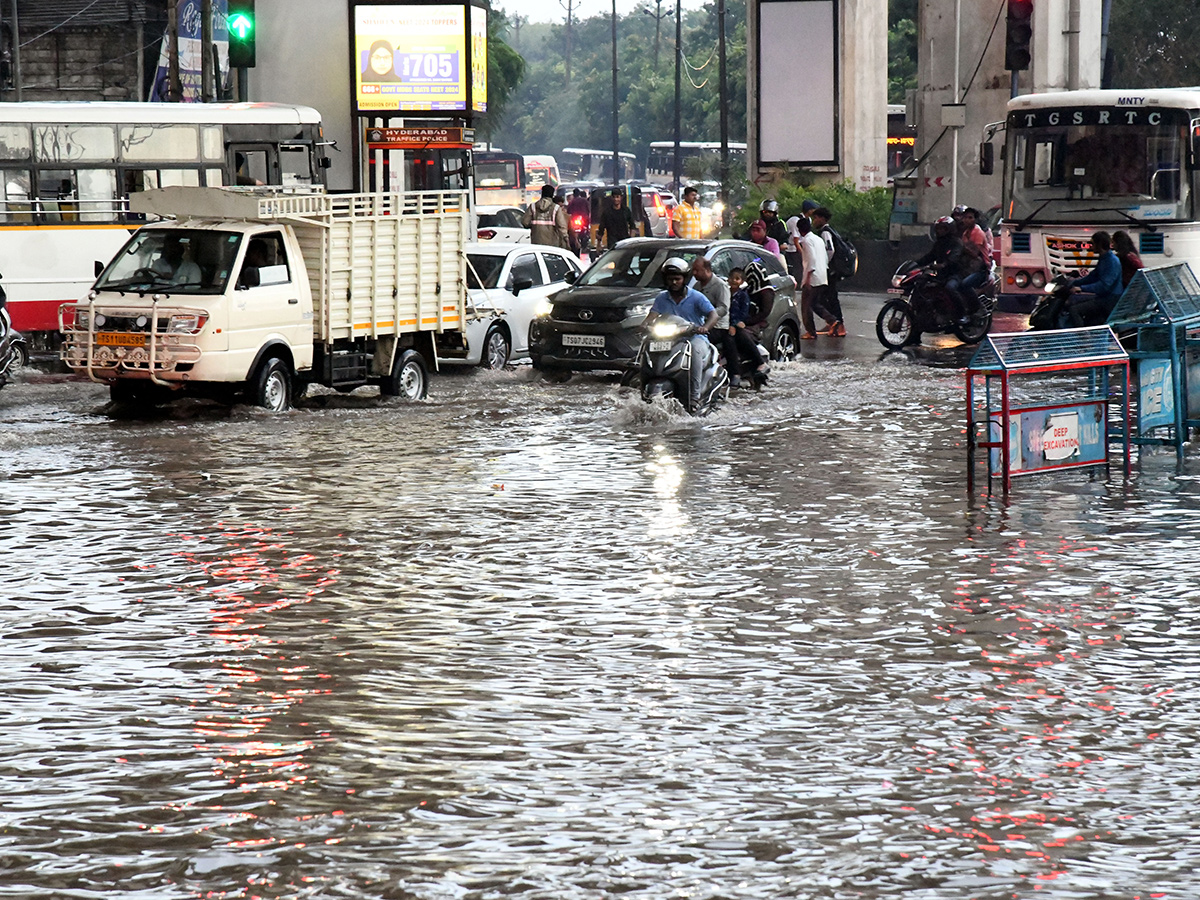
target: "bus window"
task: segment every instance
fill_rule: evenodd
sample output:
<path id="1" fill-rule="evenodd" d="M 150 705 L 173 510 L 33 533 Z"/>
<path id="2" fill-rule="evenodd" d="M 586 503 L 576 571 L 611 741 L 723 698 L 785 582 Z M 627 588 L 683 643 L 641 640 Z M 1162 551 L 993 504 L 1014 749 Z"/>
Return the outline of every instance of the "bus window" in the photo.
<path id="1" fill-rule="evenodd" d="M 30 126 L 21 124 L 0 124 L 0 159 L 6 159 L 27 160 L 32 158 L 32 148 Z"/>
<path id="2" fill-rule="evenodd" d="M 74 173 L 69 170 L 42 169 L 38 174 L 38 202 L 44 221 L 57 222 L 74 219 L 75 203 L 75 192 Z"/>
<path id="3" fill-rule="evenodd" d="M 280 153 L 281 185 L 289 187 L 300 185 L 310 185 L 314 181 L 310 157 L 311 146 L 307 145 L 293 145 L 281 144 L 279 148 Z"/>
<path id="4" fill-rule="evenodd" d="M 236 184 L 248 186 L 276 184 L 271 176 L 270 169 L 268 151 L 264 149 L 235 148 L 235 162 Z"/>
<path id="5" fill-rule="evenodd" d="M 97 222 L 113 221 L 117 218 L 116 199 L 116 171 L 111 169 L 81 169 L 76 171 L 76 178 L 78 187 L 79 217 L 80 221 Z"/>
<path id="6" fill-rule="evenodd" d="M 28 222 L 32 221 L 30 198 L 30 177 L 28 171 L 13 169 L 0 169 L 0 189 L 4 190 L 0 198 L 3 202 L 3 209 L 0 221 L 11 222 Z"/>
<path id="7" fill-rule="evenodd" d="M 199 172 L 194 169 L 164 169 L 159 172 L 160 183 L 161 187 L 174 186 L 199 186 Z"/>
<path id="8" fill-rule="evenodd" d="M 442 183 L 438 190 L 453 191 L 467 191 L 468 174 L 467 155 L 465 150 L 446 150 L 441 152 L 442 162 Z"/>
<path id="9" fill-rule="evenodd" d="M 112 126 L 54 124 L 34 126 L 35 159 L 40 162 L 114 162 L 116 158 L 116 148 Z"/>
<path id="10" fill-rule="evenodd" d="M 224 174 L 222 170 L 217 168 L 205 169 L 205 180 L 206 186 L 224 186 Z"/>
<path id="11" fill-rule="evenodd" d="M 123 158 L 127 160 L 194 160 L 198 158 L 198 148 L 197 125 L 129 125 L 120 127 L 120 141 Z"/>
<path id="12" fill-rule="evenodd" d="M 204 160 L 223 161 L 224 157 L 224 145 L 221 126 L 201 126 L 201 135 L 203 155 Z"/>

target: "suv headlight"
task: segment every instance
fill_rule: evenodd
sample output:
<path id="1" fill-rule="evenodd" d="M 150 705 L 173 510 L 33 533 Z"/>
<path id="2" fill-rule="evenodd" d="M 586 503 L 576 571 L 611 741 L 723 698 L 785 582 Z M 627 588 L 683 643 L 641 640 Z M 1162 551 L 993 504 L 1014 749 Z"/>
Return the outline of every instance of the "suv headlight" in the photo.
<path id="1" fill-rule="evenodd" d="M 629 308 L 627 312 L 627 318 L 633 318 L 644 319 L 646 315 L 648 315 L 652 308 L 652 304 L 640 304 Z"/>
<path id="2" fill-rule="evenodd" d="M 533 312 L 534 318 L 544 318 L 549 316 L 553 309 L 553 303 L 547 298 L 543 298 L 536 303 Z"/>

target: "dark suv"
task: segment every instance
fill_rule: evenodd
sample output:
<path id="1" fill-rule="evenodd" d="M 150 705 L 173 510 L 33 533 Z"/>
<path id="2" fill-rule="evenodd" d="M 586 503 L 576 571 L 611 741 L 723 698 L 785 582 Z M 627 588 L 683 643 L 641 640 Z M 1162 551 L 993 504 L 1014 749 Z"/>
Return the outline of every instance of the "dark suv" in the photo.
<path id="1" fill-rule="evenodd" d="M 651 238 L 633 238 L 604 253 L 571 287 L 555 295 L 549 312 L 533 320 L 530 330 L 530 352 L 535 368 L 549 372 L 609 370 L 621 371 L 633 368 L 645 331 L 643 323 L 655 297 L 663 290 L 659 268 L 667 258 L 679 257 L 689 262 L 701 254 L 710 260 L 715 273 L 725 278 L 734 267 L 743 268 L 760 259 L 770 273 L 771 284 L 777 295 L 762 340 L 775 359 L 789 359 L 797 353 L 800 326 L 795 299 L 795 283 L 777 257 L 752 243 L 732 240 L 709 240 L 691 241 Z"/>

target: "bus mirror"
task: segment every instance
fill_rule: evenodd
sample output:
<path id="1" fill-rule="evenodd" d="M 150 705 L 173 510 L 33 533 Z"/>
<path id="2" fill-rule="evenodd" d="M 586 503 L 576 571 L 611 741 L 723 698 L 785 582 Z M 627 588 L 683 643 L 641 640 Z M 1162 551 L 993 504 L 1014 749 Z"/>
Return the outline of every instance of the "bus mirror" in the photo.
<path id="1" fill-rule="evenodd" d="M 331 159 L 328 157 L 321 157 L 318 165 L 322 168 L 331 168 Z"/>
<path id="2" fill-rule="evenodd" d="M 990 141 L 981 142 L 980 148 L 979 165 L 979 171 L 981 175 L 992 175 L 994 172 L 994 146 Z"/>

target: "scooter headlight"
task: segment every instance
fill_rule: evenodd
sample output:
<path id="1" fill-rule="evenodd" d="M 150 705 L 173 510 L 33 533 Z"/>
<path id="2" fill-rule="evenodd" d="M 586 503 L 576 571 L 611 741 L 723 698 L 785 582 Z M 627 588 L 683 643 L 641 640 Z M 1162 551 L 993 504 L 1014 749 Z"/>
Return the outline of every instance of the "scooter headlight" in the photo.
<path id="1" fill-rule="evenodd" d="M 651 333 L 654 338 L 661 339 L 666 339 L 673 338 L 680 334 L 682 330 L 677 324 L 670 322 L 664 322 L 660 321 L 655 323 L 651 326 Z"/>
<path id="2" fill-rule="evenodd" d="M 893 287 L 900 287 L 904 279 L 904 275 L 897 274 L 892 277 L 891 283 Z"/>

